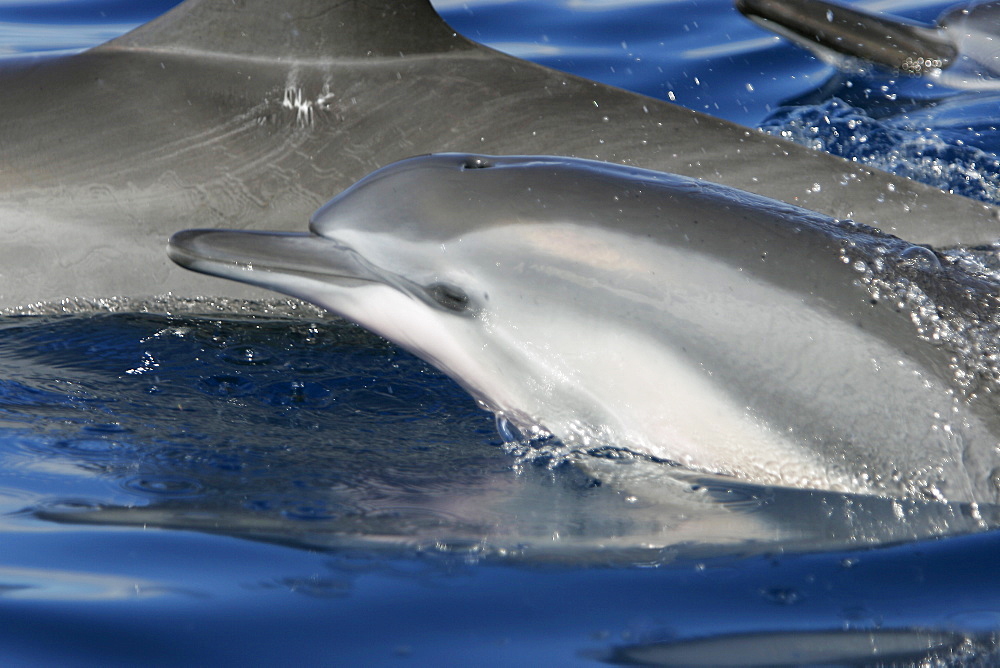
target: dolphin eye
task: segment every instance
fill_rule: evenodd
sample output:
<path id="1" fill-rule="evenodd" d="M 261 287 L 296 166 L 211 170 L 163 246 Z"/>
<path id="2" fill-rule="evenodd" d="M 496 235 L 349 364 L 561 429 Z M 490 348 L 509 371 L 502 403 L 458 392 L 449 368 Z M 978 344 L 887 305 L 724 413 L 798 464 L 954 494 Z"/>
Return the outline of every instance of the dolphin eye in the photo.
<path id="1" fill-rule="evenodd" d="M 441 283 L 436 283 L 426 287 L 426 292 L 435 303 L 448 310 L 457 313 L 465 312 L 469 307 L 469 297 L 464 291 L 452 285 Z"/>
<path id="2" fill-rule="evenodd" d="M 486 159 L 481 157 L 469 157 L 464 162 L 462 166 L 462 170 L 475 169 L 485 169 L 493 166 L 493 163 Z"/>

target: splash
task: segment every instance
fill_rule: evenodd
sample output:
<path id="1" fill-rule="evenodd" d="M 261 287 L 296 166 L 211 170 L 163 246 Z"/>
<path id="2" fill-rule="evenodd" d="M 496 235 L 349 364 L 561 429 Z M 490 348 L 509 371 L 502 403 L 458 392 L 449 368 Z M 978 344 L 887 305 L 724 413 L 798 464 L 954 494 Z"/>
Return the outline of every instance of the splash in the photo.
<path id="1" fill-rule="evenodd" d="M 876 119 L 839 98 L 833 98 L 820 105 L 781 107 L 759 125 L 761 130 L 815 150 L 819 150 L 921 182 L 952 193 L 991 203 L 1000 203 L 1000 160 L 996 155 L 947 136 L 930 127 L 913 128 L 904 117 L 896 119 Z"/>
<path id="2" fill-rule="evenodd" d="M 841 252 L 842 260 L 858 272 L 857 283 L 865 288 L 873 304 L 884 303 L 908 315 L 918 337 L 928 344 L 948 350 L 953 386 L 963 402 L 989 401 L 993 406 L 1000 391 L 1000 300 L 998 296 L 999 270 L 997 249 L 955 249 L 940 253 L 924 246 L 914 246 L 893 237 L 873 235 L 869 238 L 857 236 L 845 242 Z"/>

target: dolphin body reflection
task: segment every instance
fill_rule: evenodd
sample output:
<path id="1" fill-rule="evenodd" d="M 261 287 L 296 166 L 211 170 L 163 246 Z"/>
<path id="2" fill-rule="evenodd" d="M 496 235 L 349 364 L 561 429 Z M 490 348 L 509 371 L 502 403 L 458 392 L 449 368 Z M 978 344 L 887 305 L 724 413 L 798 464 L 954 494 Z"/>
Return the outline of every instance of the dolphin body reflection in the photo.
<path id="1" fill-rule="evenodd" d="M 997 309 L 991 290 L 926 249 L 854 223 L 844 222 L 724 186 L 672 175 L 590 161 L 544 157 L 499 157 L 447 154 L 409 159 L 376 171 L 329 202 L 313 216 L 308 235 L 208 230 L 181 231 L 170 240 L 169 257 L 186 268 L 287 293 L 318 304 L 399 344 L 446 372 L 487 407 L 528 435 L 549 433 L 579 448 L 611 445 L 754 482 L 917 498 L 992 502 L 997 411 L 962 390 L 956 358 L 961 342 L 935 341 L 927 330 L 949 312 L 975 319 L 977 308 Z M 901 303 L 900 289 L 917 301 L 912 309 Z M 923 329 L 916 325 L 923 312 L 934 314 Z"/>
<path id="2" fill-rule="evenodd" d="M 736 0 L 736 6 L 747 17 L 766 28 L 785 36 L 823 58 L 836 54 L 856 57 L 913 74 L 923 74 L 955 88 L 1000 90 L 1000 1 L 961 3 L 941 14 L 933 25 L 924 25 L 889 15 L 872 13 L 824 0 Z"/>
<path id="3" fill-rule="evenodd" d="M 124 36 L 79 55 L 51 60 L 1 63 L 0 131 L 3 141 L 0 181 L 0 308 L 71 297 L 199 296 L 202 285 L 169 263 L 161 251 L 165 236 L 192 226 L 292 230 L 323 202 L 376 168 L 413 155 L 448 151 L 564 155 L 629 164 L 711 180 L 840 217 L 850 217 L 918 242 L 942 245 L 989 243 L 1000 237 L 997 209 L 662 102 L 528 63 L 470 42 L 449 28 L 426 0 L 335 2 L 328 0 L 190 0 Z M 260 296 L 235 284 L 216 286 L 215 298 Z"/>

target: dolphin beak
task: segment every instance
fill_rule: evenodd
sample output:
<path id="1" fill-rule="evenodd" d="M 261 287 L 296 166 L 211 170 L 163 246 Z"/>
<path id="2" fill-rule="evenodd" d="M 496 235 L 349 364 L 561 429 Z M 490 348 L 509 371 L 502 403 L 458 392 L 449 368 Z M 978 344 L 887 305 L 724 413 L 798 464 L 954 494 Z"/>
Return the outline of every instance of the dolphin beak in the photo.
<path id="1" fill-rule="evenodd" d="M 168 255 L 178 265 L 191 270 L 270 289 L 308 300 L 315 298 L 317 291 L 332 284 L 345 287 L 378 280 L 373 271 L 353 250 L 328 239 L 308 233 L 278 233 L 220 230 L 185 230 L 172 236 L 168 243 Z"/>

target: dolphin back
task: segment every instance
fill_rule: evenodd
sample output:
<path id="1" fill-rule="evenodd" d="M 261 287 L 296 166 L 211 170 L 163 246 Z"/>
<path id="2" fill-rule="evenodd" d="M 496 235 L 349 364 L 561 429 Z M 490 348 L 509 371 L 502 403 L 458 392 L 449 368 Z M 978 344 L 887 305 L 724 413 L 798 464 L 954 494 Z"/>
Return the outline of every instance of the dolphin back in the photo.
<path id="1" fill-rule="evenodd" d="M 1000 238 L 996 208 L 668 104 L 528 63 L 472 43 L 452 31 L 425 0 L 187 0 L 167 14 L 106 45 L 73 56 L 0 68 L 0 154 L 0 231 L 6 240 L 0 256 L 8 280 L 0 281 L 0 308 L 16 308 L 69 298 L 148 297 L 165 293 L 199 295 L 205 288 L 169 263 L 161 248 L 169 233 L 193 227 L 296 231 L 317 207 L 373 170 L 417 154 L 472 151 L 501 155 L 546 154 L 586 157 L 714 181 L 840 218 L 851 218 L 913 241 L 932 245 L 989 244 Z M 245 298 L 261 293 L 224 284 L 214 296 Z"/>
<path id="2" fill-rule="evenodd" d="M 266 56 L 287 59 L 317 59 L 393 57 L 445 52 L 472 47 L 471 43 L 456 34 L 436 13 L 428 0 L 396 0 L 392 3 L 372 2 L 346 2 L 332 3 L 327 0 L 296 0 L 277 2 L 270 0 L 188 0 L 157 19 L 97 48 L 101 50 L 153 48 L 172 51 L 217 52 L 245 56 Z"/>

